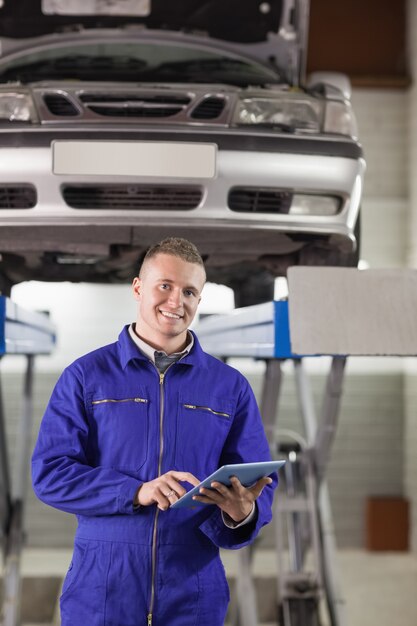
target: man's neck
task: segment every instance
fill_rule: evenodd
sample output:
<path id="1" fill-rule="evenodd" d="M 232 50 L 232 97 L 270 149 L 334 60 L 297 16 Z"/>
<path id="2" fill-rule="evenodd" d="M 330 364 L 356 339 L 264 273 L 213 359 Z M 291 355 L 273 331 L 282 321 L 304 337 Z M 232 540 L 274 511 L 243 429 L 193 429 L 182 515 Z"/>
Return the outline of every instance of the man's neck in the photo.
<path id="1" fill-rule="evenodd" d="M 156 342 L 153 338 L 150 338 L 142 334 L 138 329 L 138 325 L 134 324 L 134 330 L 135 334 L 143 341 L 156 350 L 164 352 L 169 355 L 174 353 L 181 352 L 186 348 L 189 342 L 188 337 L 188 331 L 186 331 L 185 336 L 175 337 L 171 339 L 173 340 L 168 339 L 165 341 L 160 341 Z"/>

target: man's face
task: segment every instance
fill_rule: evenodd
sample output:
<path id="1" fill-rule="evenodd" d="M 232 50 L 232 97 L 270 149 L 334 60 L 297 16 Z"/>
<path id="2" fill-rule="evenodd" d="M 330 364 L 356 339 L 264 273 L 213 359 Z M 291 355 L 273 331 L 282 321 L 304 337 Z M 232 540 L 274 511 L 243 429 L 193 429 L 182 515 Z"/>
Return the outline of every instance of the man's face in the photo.
<path id="1" fill-rule="evenodd" d="M 186 332 L 194 317 L 201 298 L 201 294 L 205 281 L 205 271 L 200 265 L 187 262 L 177 257 L 166 254 L 159 254 L 148 260 L 142 269 L 140 278 L 136 277 L 132 285 L 135 298 L 138 302 L 137 331 L 143 338 L 156 347 L 173 349 L 173 341 L 179 348 L 186 339 Z"/>

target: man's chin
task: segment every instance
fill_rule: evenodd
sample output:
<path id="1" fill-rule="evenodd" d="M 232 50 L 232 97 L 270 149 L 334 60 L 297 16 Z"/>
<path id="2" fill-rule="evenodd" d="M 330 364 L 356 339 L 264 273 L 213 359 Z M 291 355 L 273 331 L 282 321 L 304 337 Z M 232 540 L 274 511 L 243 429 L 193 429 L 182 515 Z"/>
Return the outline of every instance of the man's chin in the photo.
<path id="1" fill-rule="evenodd" d="M 179 323 L 175 324 L 165 324 L 162 326 L 160 326 L 160 329 L 161 333 L 167 336 L 171 336 L 174 337 L 180 335 L 185 332 L 186 332 L 187 328 L 182 324 Z"/>

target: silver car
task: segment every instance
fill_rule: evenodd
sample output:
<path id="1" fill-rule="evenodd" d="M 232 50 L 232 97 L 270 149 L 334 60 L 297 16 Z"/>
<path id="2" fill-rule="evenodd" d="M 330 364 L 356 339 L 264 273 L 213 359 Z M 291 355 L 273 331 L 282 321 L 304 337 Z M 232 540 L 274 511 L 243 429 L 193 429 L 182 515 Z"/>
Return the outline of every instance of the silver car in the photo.
<path id="1" fill-rule="evenodd" d="M 206 260 L 209 280 L 233 287 L 237 306 L 272 299 L 274 279 L 293 264 L 354 265 L 358 262 L 360 205 L 365 165 L 350 101 L 350 84 L 344 75 L 320 73 L 304 77 L 309 0 L 228 0 L 183 0 L 175 3 L 149 0 L 0 0 L 0 254 L 0 285 L 4 294 L 22 280 L 117 282 L 130 281 L 147 247 L 164 236 L 183 236 L 195 241 Z"/>

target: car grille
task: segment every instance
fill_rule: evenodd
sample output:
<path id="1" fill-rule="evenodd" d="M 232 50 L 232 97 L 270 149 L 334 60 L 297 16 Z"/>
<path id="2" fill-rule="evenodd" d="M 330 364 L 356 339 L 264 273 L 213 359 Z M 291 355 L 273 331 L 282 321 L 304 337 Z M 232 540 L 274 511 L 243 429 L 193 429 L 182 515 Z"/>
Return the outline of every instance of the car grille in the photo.
<path id="1" fill-rule="evenodd" d="M 108 209 L 131 210 L 135 209 L 150 210 L 188 210 L 195 209 L 201 202 L 203 193 L 201 187 L 191 186 L 169 185 L 165 186 L 147 185 L 66 185 L 61 191 L 66 204 L 73 208 L 80 209 Z"/>
<path id="2" fill-rule="evenodd" d="M 275 213 L 288 214 L 291 206 L 293 195 L 291 191 L 283 189 L 259 188 L 234 187 L 229 193 L 228 198 L 228 205 L 231 210 L 238 212 L 269 213 Z"/>
<path id="3" fill-rule="evenodd" d="M 146 96 L 130 94 L 121 95 L 91 94 L 80 94 L 80 99 L 87 109 L 98 115 L 108 117 L 114 117 L 159 118 L 170 117 L 179 113 L 190 103 L 190 98 L 186 96 L 174 96 L 153 95 Z"/>
<path id="4" fill-rule="evenodd" d="M 33 186 L 24 184 L 13 184 L 13 185 L 0 186 L 0 209 L 27 209 L 35 207 L 37 200 L 36 190 Z"/>
<path id="5" fill-rule="evenodd" d="M 55 116 L 62 117 L 67 117 L 78 116 L 80 113 L 76 106 L 74 105 L 68 97 L 62 94 L 45 94 L 44 97 L 44 101 L 50 113 L 51 113 Z"/>
<path id="6" fill-rule="evenodd" d="M 112 88 L 96 87 L 86 90 L 80 85 L 65 84 L 65 89 L 58 89 L 48 86 L 35 87 L 33 91 L 37 108 L 39 110 L 42 123 L 56 123 L 60 121 L 76 124 L 84 123 L 93 124 L 107 124 L 109 120 L 132 124 L 139 122 L 144 124 L 156 121 L 161 124 L 165 123 L 196 124 L 200 123 L 228 125 L 237 99 L 235 94 L 211 93 L 201 87 L 181 91 L 155 87 L 119 88 Z"/>
<path id="7" fill-rule="evenodd" d="M 195 107 L 190 116 L 194 119 L 200 119 L 204 120 L 211 119 L 215 119 L 220 116 L 225 106 L 225 102 L 224 98 L 212 96 L 206 98 Z"/>

